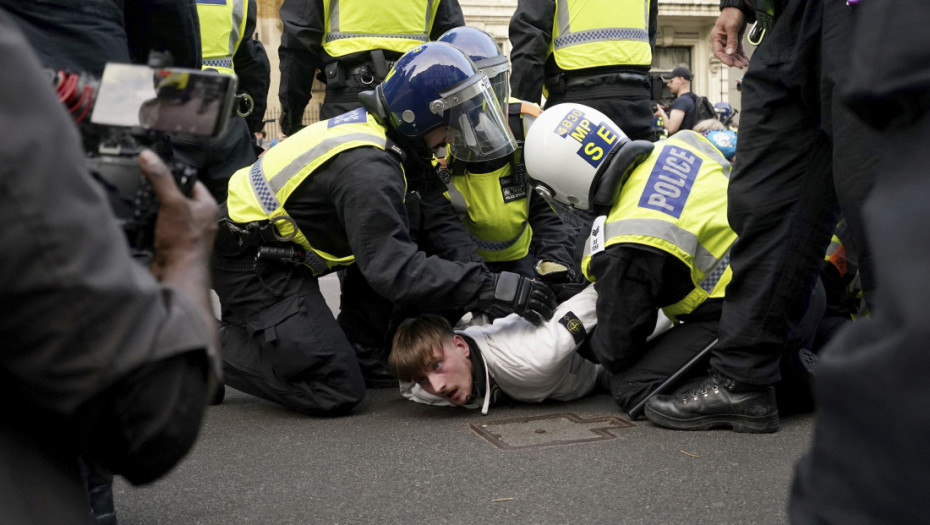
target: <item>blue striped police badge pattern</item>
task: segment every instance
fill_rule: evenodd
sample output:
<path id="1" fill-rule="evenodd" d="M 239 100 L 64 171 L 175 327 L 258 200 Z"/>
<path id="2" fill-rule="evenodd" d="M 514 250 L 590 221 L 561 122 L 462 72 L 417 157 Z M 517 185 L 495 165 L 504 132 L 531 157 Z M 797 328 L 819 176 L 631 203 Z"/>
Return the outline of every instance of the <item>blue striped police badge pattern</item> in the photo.
<path id="1" fill-rule="evenodd" d="M 639 207 L 651 209 L 658 211 L 679 219 L 692 189 L 694 182 L 702 164 L 702 159 L 684 148 L 672 145 L 666 145 L 663 149 L 653 168 L 640 199 Z"/>
<path id="2" fill-rule="evenodd" d="M 573 139 L 581 144 L 576 154 L 593 167 L 598 168 L 605 158 L 607 153 L 619 143 L 617 131 L 606 124 L 593 121 L 589 118 L 580 109 L 572 109 L 563 119 L 555 131 L 560 137 Z"/>

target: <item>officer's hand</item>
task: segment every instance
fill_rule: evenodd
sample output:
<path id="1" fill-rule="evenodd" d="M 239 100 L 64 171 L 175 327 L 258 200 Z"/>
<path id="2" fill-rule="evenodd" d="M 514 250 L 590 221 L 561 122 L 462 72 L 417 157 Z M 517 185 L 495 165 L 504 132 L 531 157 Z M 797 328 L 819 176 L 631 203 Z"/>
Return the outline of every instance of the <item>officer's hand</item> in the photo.
<path id="1" fill-rule="evenodd" d="M 154 241 L 155 255 L 151 271 L 162 281 L 171 272 L 180 271 L 191 263 L 205 263 L 212 247 L 218 224 L 218 210 L 216 202 L 202 183 L 198 182 L 194 185 L 190 199 L 186 197 L 178 187 L 169 169 L 158 155 L 149 150 L 144 150 L 139 157 L 140 167 L 152 186 L 160 202 L 155 228 Z"/>
<path id="2" fill-rule="evenodd" d="M 548 286 L 540 281 L 536 281 L 510 272 L 502 272 L 494 275 L 491 282 L 482 293 L 479 302 L 479 308 L 496 317 L 501 317 L 511 313 L 516 313 L 533 323 L 537 324 L 550 319 L 557 305 L 555 296 Z"/>
<path id="3" fill-rule="evenodd" d="M 711 39 L 713 51 L 716 57 L 728 66 L 741 69 L 749 65 L 749 59 L 744 50 L 742 42 L 746 26 L 744 15 L 738 8 L 729 7 L 722 10 L 711 32 Z"/>
<path id="4" fill-rule="evenodd" d="M 291 136 L 301 130 L 304 126 L 301 121 L 302 115 L 292 115 L 286 110 L 282 110 L 281 116 L 279 120 L 280 129 L 283 134 L 287 136 Z"/>

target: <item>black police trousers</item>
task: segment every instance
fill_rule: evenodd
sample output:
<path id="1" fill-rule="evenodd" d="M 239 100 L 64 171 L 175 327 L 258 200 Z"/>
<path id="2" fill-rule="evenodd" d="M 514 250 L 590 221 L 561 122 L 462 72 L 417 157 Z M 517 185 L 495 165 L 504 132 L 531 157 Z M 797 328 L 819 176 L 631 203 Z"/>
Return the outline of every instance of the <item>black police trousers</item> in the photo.
<path id="1" fill-rule="evenodd" d="M 773 29 L 754 53 L 742 84 L 743 107 L 735 165 L 728 189 L 730 225 L 739 236 L 731 251 L 732 280 L 727 289 L 719 331 L 720 342 L 713 351 L 710 366 L 742 383 L 763 385 L 775 383 L 779 377 L 779 358 L 791 349 L 790 334 L 807 308 L 831 234 L 837 222 L 838 203 L 849 225 L 851 249 L 858 254 L 867 300 L 872 289 L 871 258 L 863 240 L 860 207 L 871 186 L 876 147 L 873 136 L 851 112 L 839 103 L 836 93 L 847 75 L 851 12 L 843 1 L 788 0 Z"/>
<path id="2" fill-rule="evenodd" d="M 355 353 L 335 319 L 320 290 L 318 280 L 305 267 L 282 263 L 260 263 L 253 268 L 250 256 L 224 258 L 215 254 L 213 258 L 213 284 L 222 304 L 222 318 L 219 329 L 224 365 L 225 384 L 236 389 L 283 405 L 307 415 L 339 415 L 349 411 L 364 399 L 365 386 Z"/>

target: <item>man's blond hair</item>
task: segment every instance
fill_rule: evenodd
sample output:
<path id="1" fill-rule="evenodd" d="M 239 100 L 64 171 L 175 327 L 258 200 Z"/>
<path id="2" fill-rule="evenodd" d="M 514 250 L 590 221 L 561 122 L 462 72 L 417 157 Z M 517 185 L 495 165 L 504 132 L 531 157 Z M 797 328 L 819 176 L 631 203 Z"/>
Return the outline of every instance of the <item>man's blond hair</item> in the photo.
<path id="1" fill-rule="evenodd" d="M 441 353 L 445 343 L 452 340 L 455 334 L 450 324 L 445 318 L 430 314 L 426 314 L 413 318 L 409 318 L 402 322 L 396 331 L 388 361 L 391 372 L 401 381 L 410 382 L 418 382 L 424 377 L 424 373 L 431 362 L 435 360 L 434 349 L 438 348 Z"/>

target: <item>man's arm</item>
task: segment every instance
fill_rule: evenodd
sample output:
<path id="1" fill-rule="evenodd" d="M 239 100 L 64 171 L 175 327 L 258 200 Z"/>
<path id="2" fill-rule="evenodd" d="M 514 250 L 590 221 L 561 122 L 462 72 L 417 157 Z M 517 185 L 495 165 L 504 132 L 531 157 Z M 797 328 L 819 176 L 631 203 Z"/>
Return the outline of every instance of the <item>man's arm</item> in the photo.
<path id="1" fill-rule="evenodd" d="M 282 107 L 281 128 L 285 134 L 290 135 L 302 128 L 302 116 L 311 95 L 315 72 L 320 65 L 325 24 L 322 0 L 284 0 L 280 12 L 283 28 L 281 43 L 278 49 L 281 75 L 279 91 L 279 99 Z"/>
<path id="2" fill-rule="evenodd" d="M 509 24 L 509 35 L 513 48 L 511 54 L 512 69 L 510 82 L 513 97 L 539 104 L 541 100 L 542 90 L 545 78 L 545 62 L 553 31 L 552 26 L 555 14 L 555 0 L 519 0 L 517 8 Z"/>
<path id="3" fill-rule="evenodd" d="M 261 41 L 251 38 L 255 31 L 256 17 L 256 8 L 254 0 L 249 3 L 244 37 L 233 58 L 234 67 L 238 80 L 238 91 L 247 93 L 252 97 L 254 104 L 252 112 L 246 119 L 249 125 L 250 132 L 255 133 L 262 129 L 264 116 L 267 105 L 267 97 L 270 84 L 270 62 Z"/>

